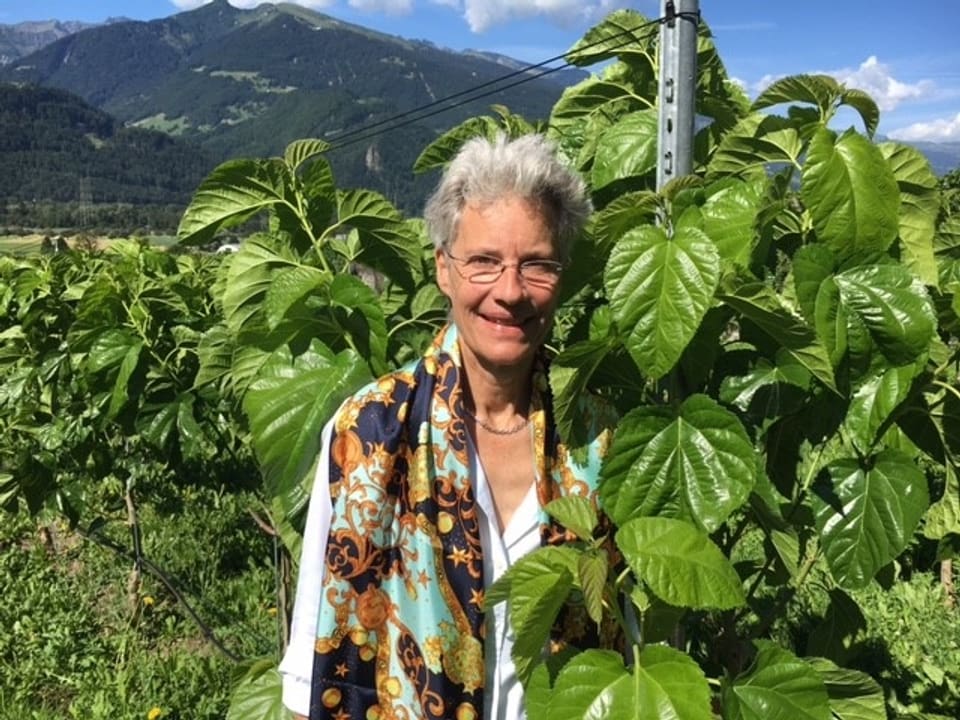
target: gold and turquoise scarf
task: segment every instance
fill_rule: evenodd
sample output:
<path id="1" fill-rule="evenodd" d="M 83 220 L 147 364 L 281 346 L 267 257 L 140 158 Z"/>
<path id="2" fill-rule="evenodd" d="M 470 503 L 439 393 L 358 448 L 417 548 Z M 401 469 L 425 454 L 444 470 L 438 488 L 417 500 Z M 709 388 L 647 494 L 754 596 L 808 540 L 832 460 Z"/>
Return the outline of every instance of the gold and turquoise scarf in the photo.
<path id="1" fill-rule="evenodd" d="M 483 568 L 478 511 L 470 481 L 471 459 L 462 403 L 462 381 L 456 328 L 450 324 L 441 332 L 423 358 L 364 387 L 340 407 L 331 436 L 329 478 L 333 508 L 319 612 L 309 719 L 358 720 L 430 720 L 442 718 L 477 720 L 483 717 L 484 652 L 483 643 Z M 583 420 L 592 439 L 586 454 L 574 460 L 560 441 L 552 421 L 549 390 L 544 364 L 537 362 L 530 418 L 533 426 L 542 544 L 563 542 L 566 535 L 542 509 L 551 500 L 569 494 L 594 497 L 601 460 L 609 440 L 610 415 L 586 406 Z"/>

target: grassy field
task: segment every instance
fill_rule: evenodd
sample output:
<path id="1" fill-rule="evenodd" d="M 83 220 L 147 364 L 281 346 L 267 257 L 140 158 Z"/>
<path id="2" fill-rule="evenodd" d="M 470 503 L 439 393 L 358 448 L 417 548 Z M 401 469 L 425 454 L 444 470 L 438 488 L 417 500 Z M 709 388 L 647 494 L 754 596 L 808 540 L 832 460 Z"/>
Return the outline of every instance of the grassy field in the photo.
<path id="1" fill-rule="evenodd" d="M 0 255 L 25 256 L 40 254 L 45 237 L 60 237 L 54 233 L 42 234 L 37 233 L 28 235 L 0 235 Z M 81 236 L 65 236 L 65 240 L 70 247 L 75 247 L 82 242 L 91 243 L 101 249 L 108 246 L 112 239 L 107 237 L 94 237 L 81 239 Z M 153 247 L 168 248 L 176 244 L 176 237 L 171 235 L 158 235 L 145 238 Z"/>
<path id="2" fill-rule="evenodd" d="M 0 254 L 7 254 L 17 256 L 24 256 L 36 254 L 40 252 L 43 239 L 43 235 L 30 235 L 26 236 L 0 236 Z"/>

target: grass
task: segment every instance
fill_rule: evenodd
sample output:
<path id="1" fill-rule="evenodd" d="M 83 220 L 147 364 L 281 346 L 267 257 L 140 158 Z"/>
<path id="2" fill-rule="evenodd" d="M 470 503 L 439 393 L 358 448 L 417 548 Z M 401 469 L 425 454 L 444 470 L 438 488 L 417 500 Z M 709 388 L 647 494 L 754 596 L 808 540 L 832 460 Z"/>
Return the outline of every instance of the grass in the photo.
<path id="1" fill-rule="evenodd" d="M 39 254 L 42 244 L 44 235 L 27 235 L 25 236 L 0 236 L 0 254 L 7 254 L 15 256 L 25 256 Z"/>
<path id="2" fill-rule="evenodd" d="M 0 610 L 0 720 L 146 718 L 153 707 L 166 719 L 214 720 L 225 716 L 237 664 L 214 646 L 163 583 L 148 574 L 128 597 L 132 562 L 73 531 L 60 521 L 44 523 L 21 513 L 4 516 L 0 531 L 0 582 L 5 590 Z M 250 492 L 169 486 L 159 501 L 141 505 L 144 554 L 163 569 L 226 648 L 242 660 L 276 653 L 272 543 L 255 527 L 246 510 L 256 502 Z M 130 547 L 129 532 L 122 520 L 109 516 L 103 535 L 119 546 Z"/>

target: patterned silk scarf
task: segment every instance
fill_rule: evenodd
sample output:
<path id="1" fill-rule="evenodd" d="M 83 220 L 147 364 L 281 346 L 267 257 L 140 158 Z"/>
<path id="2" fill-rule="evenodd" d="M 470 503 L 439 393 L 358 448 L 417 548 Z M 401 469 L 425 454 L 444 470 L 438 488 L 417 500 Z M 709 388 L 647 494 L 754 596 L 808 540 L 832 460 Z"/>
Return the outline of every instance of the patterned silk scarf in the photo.
<path id="1" fill-rule="evenodd" d="M 483 717 L 484 647 L 482 550 L 477 509 L 470 481 L 467 428 L 464 422 L 459 348 L 455 326 L 446 326 L 422 359 L 363 388 L 341 406 L 331 437 L 329 478 L 333 508 L 319 612 L 311 697 L 310 720 L 430 720 L 437 719 L 478 720 Z M 584 403 L 583 421 L 592 439 L 587 451 L 574 460 L 559 441 L 550 416 L 550 398 L 543 364 L 537 364 L 531 409 L 543 543 L 564 542 L 566 534 L 550 522 L 542 507 L 557 497 L 573 494 L 593 497 L 611 417 Z"/>

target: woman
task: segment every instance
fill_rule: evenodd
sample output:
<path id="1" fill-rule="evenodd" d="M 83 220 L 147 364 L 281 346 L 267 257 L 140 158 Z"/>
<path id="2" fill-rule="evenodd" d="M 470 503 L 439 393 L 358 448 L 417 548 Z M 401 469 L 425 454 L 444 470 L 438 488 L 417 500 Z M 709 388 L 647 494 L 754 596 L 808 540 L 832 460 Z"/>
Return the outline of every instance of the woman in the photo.
<path id="1" fill-rule="evenodd" d="M 551 328 L 564 261 L 591 208 L 583 182 L 557 159 L 549 141 L 534 134 L 514 140 L 477 138 L 466 143 L 447 169 L 424 214 L 434 243 L 438 286 L 450 300 L 450 321 L 420 361 L 378 380 L 346 401 L 326 429 L 306 528 L 290 648 L 282 664 L 285 704 L 302 718 L 438 718 L 515 720 L 523 717 L 523 698 L 511 658 L 512 637 L 503 604 L 483 612 L 483 592 L 516 560 L 544 543 L 564 541 L 562 529 L 552 526 L 542 506 L 558 496 L 593 493 L 606 438 L 601 414 L 584 401 L 584 421 L 593 440 L 584 459 L 574 462 L 556 436 L 541 348 Z"/>

